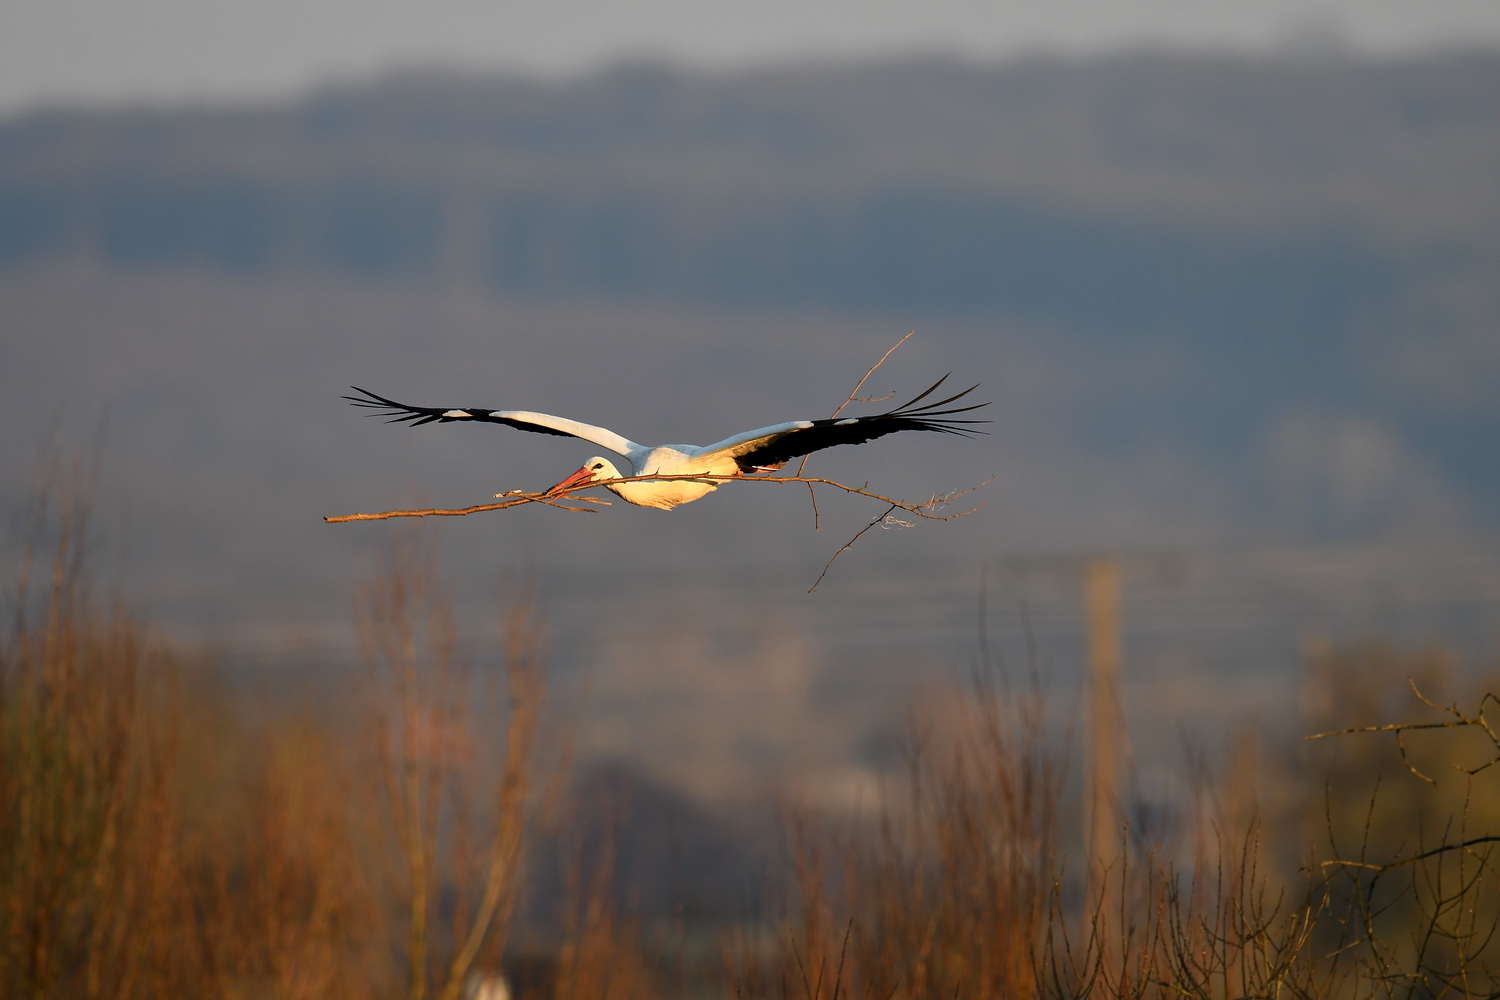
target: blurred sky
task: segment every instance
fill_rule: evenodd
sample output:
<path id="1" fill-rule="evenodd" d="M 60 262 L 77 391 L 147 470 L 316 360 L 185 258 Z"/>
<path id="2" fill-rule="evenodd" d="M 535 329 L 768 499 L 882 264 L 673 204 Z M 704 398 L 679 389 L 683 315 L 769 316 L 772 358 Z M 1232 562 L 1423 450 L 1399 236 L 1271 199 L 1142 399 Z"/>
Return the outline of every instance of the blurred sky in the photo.
<path id="1" fill-rule="evenodd" d="M 1266 50 L 1298 45 L 1344 45 L 1358 51 L 1390 53 L 1464 44 L 1500 44 L 1500 3 L 1495 0 L 1052 0 L 1020 3 L 995 0 L 505 0 L 3 0 L 0 4 L 0 115 L 57 102 L 120 103 L 285 97 L 328 79 L 347 79 L 393 68 L 437 65 L 554 75 L 580 72 L 620 60 L 646 58 L 720 69 L 813 57 L 852 58 L 905 53 L 948 52 L 989 59 L 1035 51 L 1090 53 L 1125 47 L 1180 46 Z"/>

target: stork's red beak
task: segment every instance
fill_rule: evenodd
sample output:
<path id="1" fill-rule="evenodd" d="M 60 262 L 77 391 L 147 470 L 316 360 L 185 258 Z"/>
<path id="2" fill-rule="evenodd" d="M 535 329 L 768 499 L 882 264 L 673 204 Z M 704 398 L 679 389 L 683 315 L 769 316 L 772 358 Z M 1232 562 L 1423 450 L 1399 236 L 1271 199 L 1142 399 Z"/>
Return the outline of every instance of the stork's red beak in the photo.
<path id="1" fill-rule="evenodd" d="M 591 481 L 593 472 L 586 466 L 580 469 L 549 489 L 547 493 L 555 493 L 576 487 Z"/>

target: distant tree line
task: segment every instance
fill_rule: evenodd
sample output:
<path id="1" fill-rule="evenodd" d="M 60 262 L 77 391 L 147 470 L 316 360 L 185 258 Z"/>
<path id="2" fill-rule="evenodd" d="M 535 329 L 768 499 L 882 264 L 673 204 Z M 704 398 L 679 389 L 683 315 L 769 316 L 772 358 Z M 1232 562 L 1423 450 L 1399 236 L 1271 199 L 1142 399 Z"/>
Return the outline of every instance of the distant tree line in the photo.
<path id="1" fill-rule="evenodd" d="M 491 78 L 412 76 L 317 93 L 293 105 L 260 109 L 39 113 L 0 127 L 0 267 L 73 256 L 115 267 L 195 266 L 253 275 L 291 271 L 466 285 L 524 298 L 677 301 L 718 306 L 1017 316 L 1080 332 L 1183 335 L 1293 360 L 1288 369 L 1325 374 L 1349 331 L 1439 273 L 1491 274 L 1500 258 L 1494 219 L 1500 208 L 1500 55 L 1478 53 L 1393 63 L 1140 56 L 1080 64 L 1035 59 L 987 70 L 939 62 L 798 70 L 708 79 L 640 66 L 555 85 Z"/>

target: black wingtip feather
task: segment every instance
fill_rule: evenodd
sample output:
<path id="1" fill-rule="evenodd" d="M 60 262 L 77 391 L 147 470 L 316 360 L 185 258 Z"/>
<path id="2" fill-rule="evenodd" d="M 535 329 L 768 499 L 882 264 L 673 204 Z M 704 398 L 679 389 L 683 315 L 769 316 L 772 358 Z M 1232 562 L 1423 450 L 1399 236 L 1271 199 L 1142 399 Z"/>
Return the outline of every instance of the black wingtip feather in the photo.
<path id="1" fill-rule="evenodd" d="M 908 409 L 934 392 L 937 388 L 941 386 L 952 373 L 950 372 L 942 377 L 925 391 L 913 399 L 892 411 L 893 413 Z"/>
<path id="2" fill-rule="evenodd" d="M 970 425 L 989 423 L 992 421 L 956 418 L 957 414 L 966 413 L 991 405 L 987 402 L 943 409 L 973 392 L 980 386 L 976 384 L 950 397 L 918 406 L 920 402 L 931 395 L 951 376 L 951 372 L 941 378 L 922 393 L 903 405 L 875 416 L 882 418 L 896 418 L 909 422 L 906 429 L 930 431 L 965 436 L 971 436 L 988 433 L 974 429 Z"/>
<path id="3" fill-rule="evenodd" d="M 344 395 L 339 398 L 347 400 L 353 405 L 378 411 L 367 416 L 387 416 L 386 423 L 407 423 L 413 427 L 432 422 L 439 422 L 444 419 L 439 412 L 435 412 L 428 408 L 411 407 L 379 395 L 361 387 L 349 386 L 355 391 L 363 394 L 365 398 Z"/>
<path id="4" fill-rule="evenodd" d="M 929 403 L 924 406 L 914 408 L 913 404 L 924 397 L 919 398 L 892 411 L 887 411 L 893 414 L 915 415 L 928 414 L 939 412 L 939 408 L 961 399 L 978 388 L 978 383 L 955 395 L 940 401 Z M 981 406 L 988 405 L 988 402 L 974 405 Z"/>
<path id="5" fill-rule="evenodd" d="M 966 396 L 978 388 L 978 383 L 951 397 L 941 401 L 929 404 L 921 409 L 925 411 L 930 411 L 938 407 L 945 406 Z M 979 405 L 988 405 L 986 404 L 976 404 Z"/>
<path id="6" fill-rule="evenodd" d="M 349 386 L 355 391 L 364 394 L 365 398 L 346 396 L 339 397 L 348 400 L 355 405 L 373 408 L 385 407 L 404 408 L 401 404 L 381 396 L 361 387 L 355 386 Z"/>

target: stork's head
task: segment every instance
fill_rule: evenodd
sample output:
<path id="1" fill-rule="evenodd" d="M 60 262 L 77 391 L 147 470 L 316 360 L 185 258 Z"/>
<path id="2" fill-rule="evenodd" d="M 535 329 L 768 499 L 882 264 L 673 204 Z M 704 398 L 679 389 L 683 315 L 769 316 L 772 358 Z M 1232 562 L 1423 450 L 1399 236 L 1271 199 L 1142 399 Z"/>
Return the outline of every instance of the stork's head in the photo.
<path id="1" fill-rule="evenodd" d="M 548 492 L 574 488 L 590 482 L 597 482 L 622 478 L 622 474 L 617 469 L 609 460 L 597 456 L 588 460 L 581 468 L 553 487 Z"/>

